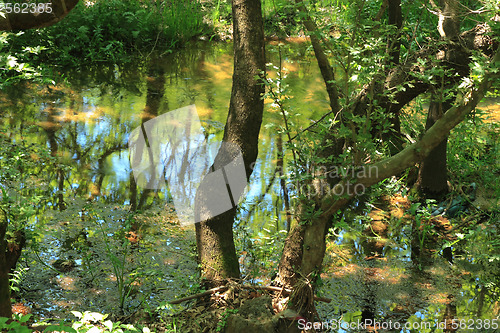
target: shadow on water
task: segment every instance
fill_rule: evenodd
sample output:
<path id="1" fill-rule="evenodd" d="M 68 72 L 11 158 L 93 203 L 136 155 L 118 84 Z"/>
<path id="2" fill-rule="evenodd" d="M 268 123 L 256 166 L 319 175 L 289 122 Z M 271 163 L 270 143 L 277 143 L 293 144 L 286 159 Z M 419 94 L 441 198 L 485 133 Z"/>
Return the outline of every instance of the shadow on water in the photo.
<path id="1" fill-rule="evenodd" d="M 196 290 L 193 232 L 191 228 L 178 228 L 169 190 L 144 190 L 137 185 L 131 171 L 127 143 L 131 131 L 159 115 L 195 103 L 207 140 L 221 139 L 230 97 L 232 73 L 232 50 L 230 44 L 201 44 L 192 45 L 180 52 L 122 68 L 106 66 L 65 74 L 66 82 L 53 86 L 22 86 L 1 96 L 2 111 L 0 132 L 12 141 L 33 143 L 47 148 L 50 155 L 57 160 L 51 172 L 43 176 L 52 189 L 45 212 L 38 220 L 44 236 L 23 262 L 30 267 L 21 296 L 30 301 L 36 312 L 45 316 L 63 316 L 63 311 L 82 309 L 117 312 L 146 305 L 151 309 L 166 307 L 165 301 Z M 408 202 L 400 197 L 382 199 L 372 207 L 358 201 L 331 235 L 324 271 L 322 293 L 333 300 L 331 304 L 321 304 L 318 309 L 323 318 L 345 324 L 359 320 L 372 320 L 414 324 L 460 318 L 491 318 L 499 313 L 497 289 L 486 286 L 480 276 L 494 272 L 474 268 L 473 264 L 484 259 L 470 256 L 482 249 L 454 249 L 453 263 L 443 257 L 437 241 L 430 237 L 423 241 L 411 218 L 407 216 Z M 283 239 L 290 221 L 286 211 L 294 205 L 282 193 L 287 189 L 279 175 L 288 169 L 280 156 L 288 154 L 284 139 L 277 134 L 276 128 L 281 122 L 280 113 L 271 110 L 268 100 L 260 141 L 259 155 L 245 200 L 240 207 L 236 228 L 243 238 L 242 243 L 251 245 L 256 234 L 270 241 Z M 283 50 L 289 93 L 303 117 L 301 125 L 307 126 L 310 119 L 318 119 L 322 111 L 328 108 L 327 95 L 306 44 L 284 44 Z M 276 46 L 269 46 L 268 61 L 277 63 Z M 274 254 L 266 265 L 269 271 L 276 267 L 279 254 Z M 489 237 L 498 230 L 485 230 L 479 237 Z M 266 284 L 270 278 L 264 276 L 255 280 Z M 434 248 L 433 252 L 415 251 L 419 248 Z M 246 266 L 243 250 L 240 263 Z M 121 295 L 114 292 L 117 287 L 123 289 Z M 357 331 L 334 329 L 339 332 Z"/>

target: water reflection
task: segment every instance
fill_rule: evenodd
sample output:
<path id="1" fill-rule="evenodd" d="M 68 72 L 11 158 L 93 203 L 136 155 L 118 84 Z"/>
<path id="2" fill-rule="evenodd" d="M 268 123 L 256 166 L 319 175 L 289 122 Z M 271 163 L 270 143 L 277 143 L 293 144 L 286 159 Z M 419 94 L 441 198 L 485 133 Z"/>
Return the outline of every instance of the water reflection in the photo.
<path id="1" fill-rule="evenodd" d="M 52 197 L 47 206 L 62 211 L 79 198 L 109 207 L 119 206 L 124 212 L 102 221 L 110 237 L 127 221 L 126 210 L 136 211 L 173 202 L 168 188 L 159 191 L 138 186 L 131 172 L 127 147 L 128 138 L 133 129 L 158 116 L 190 104 L 195 104 L 203 127 L 206 140 L 219 140 L 226 119 L 231 89 L 232 55 L 231 44 L 194 44 L 180 52 L 121 69 L 115 66 L 92 68 L 84 72 L 66 73 L 67 81 L 56 86 L 23 86 L 7 92 L 0 99 L 2 110 L 0 133 L 13 141 L 34 143 L 46 147 L 54 160 L 54 165 L 47 177 L 52 189 Z M 454 268 L 445 259 L 421 266 L 411 225 L 387 223 L 372 217 L 370 228 L 363 234 L 352 233 L 355 228 L 343 230 L 330 241 L 327 267 L 324 273 L 325 295 L 334 299 L 332 306 L 320 306 L 322 314 L 346 321 L 361 319 L 390 319 L 405 322 L 430 321 L 476 314 L 486 317 L 498 312 L 499 304 L 494 302 L 496 296 L 477 280 L 462 286 L 459 276 L 471 271 Z M 281 116 L 267 107 L 260 137 L 259 156 L 252 176 L 247 198 L 238 215 L 237 225 L 265 234 L 270 240 L 277 231 L 289 228 L 291 221 L 289 211 L 293 208 L 282 174 L 288 171 L 282 156 L 287 154 L 285 139 L 265 124 L 279 124 Z M 304 125 L 309 125 L 309 119 L 317 119 L 328 106 L 327 98 L 317 69 L 305 44 L 296 45 L 286 44 L 284 50 L 290 93 L 294 98 L 294 107 L 302 111 Z M 182 256 L 172 258 L 170 251 L 184 251 L 186 246 L 163 234 L 155 234 L 155 229 L 164 228 L 159 222 L 151 231 L 150 245 L 163 252 L 142 260 L 167 266 L 182 265 Z M 92 236 L 84 224 L 87 213 L 82 202 L 76 219 L 63 226 L 55 226 L 46 221 L 49 228 L 67 231 L 67 239 L 73 237 L 70 246 L 88 241 Z M 59 258 L 63 242 L 48 234 L 40 255 L 47 263 Z M 76 264 L 88 271 L 98 262 L 94 252 L 75 253 Z M 174 285 L 180 274 L 173 270 L 165 273 L 165 283 Z M 51 290 L 44 294 L 45 299 L 64 299 L 62 291 Z M 98 301 L 89 295 L 85 300 L 105 309 L 107 299 Z M 96 296 L 106 294 L 103 290 L 113 288 L 109 283 L 106 287 L 91 289 Z M 269 48 L 268 61 L 277 61 L 275 49 Z M 166 295 L 153 290 L 150 295 L 160 295 L 165 299 L 172 299 L 175 293 Z M 365 222 L 345 216 L 347 222 L 361 225 Z M 105 275 L 96 268 L 93 279 Z M 47 303 L 43 306 L 49 311 L 54 306 Z M 134 222 L 132 230 L 137 229 L 141 222 Z M 494 309 L 484 310 L 488 301 Z M 255 280 L 267 281 L 264 277 Z"/>
<path id="2" fill-rule="evenodd" d="M 222 44 L 212 47 L 202 44 L 195 44 L 189 48 L 161 59 L 153 57 L 148 63 L 122 68 L 114 67 L 104 67 L 80 73 L 66 73 L 67 82 L 54 87 L 27 87 L 13 91 L 5 98 L 2 107 L 4 111 L 3 128 L 14 140 L 23 138 L 36 143 L 47 145 L 52 155 L 58 157 L 60 162 L 51 178 L 56 190 L 54 202 L 60 210 L 65 208 L 64 198 L 72 195 L 85 196 L 90 200 L 97 199 L 106 202 L 128 203 L 133 210 L 150 206 L 158 199 L 163 200 L 169 197 L 168 192 L 158 193 L 154 191 L 138 189 L 131 176 L 126 149 L 128 136 L 132 129 L 161 114 L 191 104 L 195 104 L 207 135 L 214 138 L 221 134 L 227 111 L 230 94 L 232 65 L 231 48 L 230 44 Z M 318 111 L 311 104 L 321 105 L 325 103 L 321 85 L 311 85 L 317 81 L 317 75 L 306 75 L 315 68 L 308 64 L 298 67 L 296 63 L 289 63 L 293 84 L 291 90 L 303 104 L 304 113 L 311 116 Z M 271 150 L 275 140 L 274 132 L 264 130 L 261 136 L 260 159 L 256 168 L 267 172 L 265 160 L 275 160 L 276 151 Z M 264 173 L 256 172 L 253 180 L 254 188 L 261 187 L 265 181 Z M 268 111 L 263 122 L 277 122 L 280 118 Z M 24 136 L 23 129 L 27 124 L 31 124 L 29 136 Z M 301 80 L 294 80 L 294 75 Z"/>

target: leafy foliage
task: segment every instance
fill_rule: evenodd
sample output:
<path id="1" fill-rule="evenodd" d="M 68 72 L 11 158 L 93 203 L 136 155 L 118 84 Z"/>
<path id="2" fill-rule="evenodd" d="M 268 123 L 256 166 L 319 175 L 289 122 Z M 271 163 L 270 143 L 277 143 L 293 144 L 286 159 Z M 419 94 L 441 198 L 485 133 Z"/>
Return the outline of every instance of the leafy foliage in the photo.
<path id="1" fill-rule="evenodd" d="M 79 319 L 70 325 L 63 323 L 56 325 L 50 325 L 42 332 L 57 332 L 80 333 L 130 333 L 137 332 L 148 333 L 153 332 L 148 328 L 141 325 L 137 325 L 125 324 L 118 321 L 114 322 L 108 319 L 108 315 L 94 312 L 87 311 L 83 313 L 76 311 L 72 311 L 73 315 Z M 7 324 L 8 318 L 0 317 L 0 331 L 7 333 L 26 333 L 39 332 L 26 326 L 25 326 L 31 316 L 30 314 L 26 315 L 19 315 L 14 318 L 15 320 Z"/>
<path id="2" fill-rule="evenodd" d="M 44 60 L 51 64 L 75 66 L 97 62 L 126 62 L 130 60 L 130 53 L 133 51 L 141 53 L 145 51 L 150 52 L 155 49 L 161 52 L 165 52 L 197 35 L 207 30 L 202 20 L 203 16 L 198 1 L 182 0 L 146 2 L 136 0 L 130 1 L 111 0 L 111 1 L 98 0 L 94 2 L 80 1 L 68 16 L 58 24 L 43 29 L 27 31 L 17 43 L 32 43 L 33 47 L 40 46 L 48 50 L 44 55 Z"/>
<path id="3" fill-rule="evenodd" d="M 51 81 L 48 78 L 44 77 L 44 71 L 38 66 L 32 64 L 44 50 L 45 48 L 40 46 L 26 47 L 22 44 L 18 44 L 17 52 L 13 46 L 14 40 L 15 40 L 24 34 L 24 32 L 13 33 L 1 32 L 0 35 L 0 90 L 25 80 L 34 80 L 47 83 Z"/>
<path id="4" fill-rule="evenodd" d="M 38 177 L 51 164 L 52 158 L 44 147 L 33 145 L 24 145 L 24 143 L 13 143 L 4 138 L 0 138 L 0 204 L 7 213 L 10 221 L 9 226 L 12 230 L 18 230 L 35 231 L 32 219 L 39 209 L 46 198 L 48 192 L 47 183 Z"/>
<path id="5" fill-rule="evenodd" d="M 8 323 L 9 319 L 4 317 L 0 317 L 0 328 L 2 332 L 11 333 L 30 333 L 34 331 L 30 329 L 24 325 L 22 324 L 24 324 L 30 319 L 31 315 L 29 314 L 30 315 L 23 316 L 19 315 L 14 317 L 15 320 Z"/>
<path id="6" fill-rule="evenodd" d="M 449 139 L 448 162 L 451 178 L 453 182 L 459 184 L 477 182 L 487 189 L 496 191 L 496 197 L 500 197 L 500 179 L 498 175 L 500 171 L 500 166 L 498 157 L 500 153 L 498 140 L 500 131 L 500 124 L 492 122 L 485 122 L 486 113 L 477 108 L 475 113 L 460 124 L 455 129 L 451 134 Z"/>

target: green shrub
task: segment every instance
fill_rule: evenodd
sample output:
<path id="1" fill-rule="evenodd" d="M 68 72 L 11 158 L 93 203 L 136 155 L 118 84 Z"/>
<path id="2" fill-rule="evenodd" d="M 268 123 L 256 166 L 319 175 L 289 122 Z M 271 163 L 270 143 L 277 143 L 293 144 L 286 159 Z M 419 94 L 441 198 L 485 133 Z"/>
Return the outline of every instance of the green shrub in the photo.
<path id="1" fill-rule="evenodd" d="M 43 75 L 43 70 L 37 66 L 33 64 L 43 50 L 45 49 L 41 46 L 27 47 L 19 43 L 15 44 L 17 39 L 25 33 L 21 32 L 15 33 L 3 32 L 0 35 L 0 90 L 12 86 L 18 82 L 26 80 L 34 80 L 40 82 L 48 83 L 49 80 L 45 79 Z"/>
<path id="2" fill-rule="evenodd" d="M 48 326 L 43 332 L 57 332 L 80 333 L 90 332 L 97 333 L 128 333 L 137 332 L 148 333 L 152 332 L 150 329 L 141 325 L 136 325 L 124 324 L 120 322 L 112 322 L 111 320 L 107 320 L 108 315 L 104 314 L 87 311 L 83 313 L 72 311 L 72 313 L 79 319 L 71 324 L 62 324 Z M 14 320 L 7 324 L 9 318 L 0 317 L 0 331 L 4 333 L 31 333 L 35 331 L 25 326 L 31 315 L 15 315 Z"/>
<path id="3" fill-rule="evenodd" d="M 173 0 L 149 2 L 134 0 L 129 1 L 113 0 L 98 0 L 94 2 L 80 1 L 76 7 L 59 23 L 47 28 L 28 31 L 19 39 L 18 43 L 29 43 L 46 47 L 44 61 L 69 66 L 76 66 L 96 62 L 107 62 L 116 63 L 130 61 L 130 53 L 137 53 L 150 52 L 155 49 L 161 52 L 168 50 L 189 39 L 206 31 L 200 4 L 195 0 Z"/>
<path id="4" fill-rule="evenodd" d="M 453 130 L 449 138 L 448 151 L 448 168 L 450 171 L 450 180 L 456 183 L 467 184 L 475 182 L 487 189 L 492 190 L 499 194 L 500 186 L 500 179 L 498 175 L 500 171 L 500 166 L 498 138 L 498 134 L 500 131 L 500 125 L 492 122 L 486 122 L 480 117 L 481 111 L 476 111 L 476 114 L 471 116 L 466 119 Z"/>

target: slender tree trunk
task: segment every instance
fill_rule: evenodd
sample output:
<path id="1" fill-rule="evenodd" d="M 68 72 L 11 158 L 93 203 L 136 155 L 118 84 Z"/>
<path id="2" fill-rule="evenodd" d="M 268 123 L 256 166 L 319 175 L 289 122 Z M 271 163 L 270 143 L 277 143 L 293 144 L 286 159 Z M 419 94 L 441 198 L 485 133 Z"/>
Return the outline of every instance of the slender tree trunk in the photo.
<path id="1" fill-rule="evenodd" d="M 286 187 L 286 182 L 284 178 L 284 155 L 282 138 L 281 134 L 278 134 L 276 140 L 278 158 L 277 163 L 277 169 L 279 173 L 280 179 L 280 186 L 283 193 L 283 202 L 285 210 L 286 226 L 287 233 L 289 233 L 291 228 L 292 221 L 292 217 L 290 209 L 289 195 L 287 185 Z"/>
<path id="2" fill-rule="evenodd" d="M 6 233 L 8 224 L 6 215 L 4 211 L 0 208 L 0 317 L 6 317 L 11 318 L 12 314 L 11 308 L 10 293 L 9 276 L 10 268 L 7 262 L 7 241 L 5 238 Z"/>
<path id="3" fill-rule="evenodd" d="M 390 57 L 390 61 L 391 67 L 399 65 L 400 61 L 401 32 L 402 23 L 401 0 L 389 0 L 388 5 L 388 10 L 389 24 L 394 26 L 396 30 L 396 34 L 388 41 L 388 49 Z M 401 132 L 400 113 L 399 115 L 400 108 L 395 105 L 395 103 L 389 103 L 386 109 L 386 113 L 390 120 L 392 126 L 391 130 L 383 134 L 383 138 L 389 147 L 390 154 L 394 155 L 402 149 L 404 140 L 402 138 Z"/>
<path id="4" fill-rule="evenodd" d="M 439 198 L 448 191 L 447 180 L 447 158 L 446 154 L 448 136 L 443 139 L 424 160 L 420 165 L 418 183 L 419 188 L 427 197 L 434 198 Z M 442 10 L 439 10 L 439 20 L 437 28 L 443 40 L 451 42 L 446 51 L 445 60 L 451 63 L 455 63 L 460 56 L 456 47 L 452 43 L 457 40 L 460 28 L 460 23 L 458 19 L 458 4 L 457 0 L 441 0 L 440 3 Z M 440 89 L 440 96 L 433 96 L 439 98 L 440 102 L 432 100 L 430 104 L 426 124 L 426 131 L 452 106 L 450 100 L 443 101 L 443 91 L 448 84 L 445 84 L 445 79 L 444 77 Z"/>
<path id="5" fill-rule="evenodd" d="M 225 127 L 223 141 L 231 145 L 221 147 L 217 155 L 211 171 L 218 171 L 233 161 L 239 154 L 230 147 L 238 147 L 241 151 L 247 182 L 252 172 L 252 165 L 256 161 L 258 150 L 258 137 L 262 121 L 264 84 L 262 80 L 265 69 L 264 38 L 260 0 L 233 0 L 232 5 L 234 45 L 234 64 L 233 83 L 228 116 Z M 222 279 L 239 277 L 240 273 L 238 259 L 236 254 L 232 230 L 236 209 L 233 202 L 233 208 L 222 214 L 203 220 L 196 224 L 196 234 L 198 257 L 201 267 L 202 278 L 206 286 L 215 286 L 221 283 Z M 206 176 L 196 194 L 195 212 L 198 216 L 207 210 L 206 202 L 213 194 L 211 189 L 203 186 L 203 182 L 208 181 Z M 238 198 L 242 193 L 231 193 L 232 198 Z"/>
<path id="6" fill-rule="evenodd" d="M 389 52 L 391 59 L 391 64 L 399 64 L 400 54 L 400 30 L 402 26 L 401 0 L 389 0 L 388 4 L 389 10 L 389 24 L 394 25 L 397 30 L 397 35 L 393 39 L 389 41 Z"/>
<path id="7" fill-rule="evenodd" d="M 329 98 L 332 111 L 336 112 L 340 109 L 339 104 L 339 99 L 338 88 L 335 82 L 335 78 L 332 66 L 330 64 L 321 44 L 320 39 L 317 34 L 318 30 L 317 26 L 311 18 L 305 5 L 302 0 L 295 0 L 299 11 L 301 14 L 302 21 L 309 35 L 322 77 L 324 81 Z"/>

